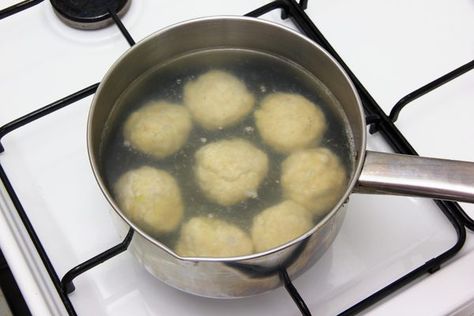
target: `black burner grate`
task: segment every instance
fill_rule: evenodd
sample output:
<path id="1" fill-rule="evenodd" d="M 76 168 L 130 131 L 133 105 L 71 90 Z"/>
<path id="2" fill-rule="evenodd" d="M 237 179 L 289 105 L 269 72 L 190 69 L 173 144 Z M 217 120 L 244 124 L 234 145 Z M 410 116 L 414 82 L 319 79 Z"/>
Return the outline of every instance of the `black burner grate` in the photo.
<path id="1" fill-rule="evenodd" d="M 342 65 L 356 87 L 362 100 L 366 114 L 366 122 L 370 124 L 372 133 L 379 132 L 397 153 L 416 155 L 418 154 L 393 123 L 403 107 L 409 102 L 423 95 L 462 74 L 474 68 L 474 60 L 468 63 L 406 96 L 399 101 L 392 111 L 390 117 L 386 115 L 380 107 L 348 67 L 331 46 L 304 11 L 307 5 L 307 0 L 302 0 L 298 3 L 294 0 L 278 0 L 267 4 L 247 14 L 247 16 L 258 17 L 264 14 L 277 9 L 281 10 L 283 19 L 290 17 L 307 36 L 321 45 Z M 458 203 L 453 202 L 434 200 L 439 208 L 452 224 L 457 234 L 457 241 L 451 248 L 356 304 L 339 315 L 352 315 L 361 311 L 372 305 L 426 273 L 433 273 L 440 269 L 441 265 L 456 254 L 463 247 L 466 237 L 466 227 L 473 230 L 474 222 L 464 211 Z M 101 253 L 72 269 L 60 280 L 32 225 L 0 163 L 0 178 L 5 186 L 40 256 L 69 314 L 76 315 L 74 308 L 68 296 L 74 289 L 73 279 L 82 273 L 126 250 L 133 235 L 132 228 L 124 240 L 118 245 Z M 0 127 L 0 141 L 2 137 L 14 130 L 46 115 L 92 94 L 97 90 L 98 84 L 95 84 Z M 293 285 L 286 271 L 281 271 L 280 276 L 288 292 L 303 315 L 310 315 L 310 311 Z M 26 0 L 16 5 L 0 11 L 0 19 L 4 18 L 42 2 L 42 0 Z M 135 43 L 117 15 L 117 10 L 108 8 L 105 16 L 115 22 L 127 41 L 131 46 Z M 5 150 L 0 143 L 0 153 Z"/>
<path id="2" fill-rule="evenodd" d="M 0 19 L 2 19 L 14 14 L 18 13 L 29 8 L 38 4 L 44 1 L 45 0 L 26 0 L 6 8 L 0 11 Z"/>

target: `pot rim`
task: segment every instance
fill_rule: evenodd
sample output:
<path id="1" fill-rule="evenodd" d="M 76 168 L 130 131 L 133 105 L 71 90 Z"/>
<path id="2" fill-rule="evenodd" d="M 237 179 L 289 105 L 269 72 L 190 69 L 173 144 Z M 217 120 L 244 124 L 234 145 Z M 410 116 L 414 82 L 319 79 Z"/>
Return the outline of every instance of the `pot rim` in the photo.
<path id="1" fill-rule="evenodd" d="M 122 54 L 110 67 L 102 79 L 92 101 L 88 116 L 87 125 L 87 150 L 90 164 L 95 178 L 103 194 L 116 213 L 136 232 L 153 244 L 162 249 L 175 258 L 183 261 L 198 262 L 231 262 L 253 260 L 267 256 L 285 249 L 304 240 L 312 235 L 327 223 L 339 210 L 348 199 L 358 181 L 365 160 L 366 142 L 365 116 L 360 98 L 354 85 L 347 74 L 339 63 L 324 49 L 318 44 L 301 34 L 286 26 L 273 22 L 257 18 L 240 16 L 224 15 L 217 15 L 191 19 L 173 24 L 155 32 L 141 40 Z M 100 174 L 98 164 L 92 151 L 92 122 L 96 107 L 99 107 L 97 100 L 114 69 L 125 59 L 129 56 L 131 52 L 146 42 L 151 41 L 172 29 L 189 24 L 214 20 L 239 20 L 248 21 L 248 23 L 263 23 L 290 33 L 303 41 L 307 42 L 321 51 L 336 66 L 348 83 L 356 99 L 363 128 L 360 132 L 360 148 L 354 148 L 355 160 L 354 169 L 350 180 L 347 186 L 344 194 L 330 212 L 329 212 L 308 231 L 299 237 L 277 247 L 261 252 L 257 252 L 249 255 L 229 257 L 188 257 L 180 256 L 165 245 L 145 232 L 125 216 L 118 205 L 115 202 Z"/>

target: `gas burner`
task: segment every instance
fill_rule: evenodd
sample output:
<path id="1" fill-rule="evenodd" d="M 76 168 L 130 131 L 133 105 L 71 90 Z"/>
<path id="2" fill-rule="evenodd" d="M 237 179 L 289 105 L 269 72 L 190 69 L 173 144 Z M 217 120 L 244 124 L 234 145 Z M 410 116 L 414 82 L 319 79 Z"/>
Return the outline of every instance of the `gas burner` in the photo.
<path id="1" fill-rule="evenodd" d="M 127 11 L 130 6 L 131 0 L 64 0 L 50 0 L 56 14 L 65 24 L 74 28 L 90 30 L 103 28 L 113 23 L 111 16 L 109 11 L 116 13 L 119 16 L 123 16 Z"/>

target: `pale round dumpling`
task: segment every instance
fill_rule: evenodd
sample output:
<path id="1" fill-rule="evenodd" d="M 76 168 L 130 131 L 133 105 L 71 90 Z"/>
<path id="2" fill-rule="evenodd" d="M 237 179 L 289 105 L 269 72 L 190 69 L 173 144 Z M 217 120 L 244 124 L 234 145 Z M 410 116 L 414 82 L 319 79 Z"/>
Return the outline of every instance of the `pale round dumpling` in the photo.
<path id="1" fill-rule="evenodd" d="M 257 196 L 257 190 L 268 171 L 268 158 L 266 154 L 251 143 L 243 139 L 236 138 L 228 140 L 222 140 L 212 143 L 207 144 L 198 150 L 195 155 L 195 164 L 194 171 L 196 180 L 201 190 L 208 199 L 223 206 L 229 206 L 242 201 L 248 198 Z"/>
<path id="2" fill-rule="evenodd" d="M 205 129 L 212 130 L 222 129 L 236 124 L 246 116 L 253 109 L 255 102 L 255 98 L 248 90 L 243 82 L 233 75 L 227 72 L 218 70 L 212 70 L 187 83 L 184 88 L 184 102 L 191 113 L 194 120 Z"/>
<path id="3" fill-rule="evenodd" d="M 135 149 L 159 159 L 167 157 L 177 152 L 186 142 L 192 127 L 192 122 L 191 117 L 186 107 L 164 101 L 152 102 L 132 113 L 126 120 L 123 131 L 125 141 L 129 143 Z"/>
<path id="4" fill-rule="evenodd" d="M 261 252 L 284 244 L 300 236 L 305 233 L 313 227 L 312 218 L 312 214 L 300 205 L 290 200 L 287 200 L 283 202 L 266 209 L 254 217 L 251 232 L 252 238 L 256 251 Z"/>
<path id="5" fill-rule="evenodd" d="M 114 189 L 115 195 L 119 206 L 127 217 L 134 223 L 148 232 L 155 233 L 167 233 L 176 229 L 182 220 L 183 214 L 183 202 L 178 184 L 174 177 L 165 171 L 148 166 L 144 166 L 131 170 L 122 175 L 116 183 Z"/>
<path id="6" fill-rule="evenodd" d="M 283 161 L 282 166 L 281 182 L 284 197 L 292 200 L 300 204 L 318 216 L 322 215 L 331 209 L 341 197 L 346 188 L 347 182 L 346 172 L 338 157 L 333 152 L 326 148 L 318 148 L 299 151 L 292 154 Z"/>
<path id="7" fill-rule="evenodd" d="M 299 149 L 307 148 L 312 145 L 317 145 L 321 139 L 326 129 L 326 122 L 325 115 L 319 107 L 301 95 L 288 93 L 272 93 L 262 100 L 260 108 L 254 112 L 256 126 L 261 137 L 265 143 L 272 147 L 275 151 L 283 153 L 289 153 Z"/>
<path id="8" fill-rule="evenodd" d="M 194 217 L 187 222 L 182 226 L 179 239 L 176 248 L 176 254 L 189 257 L 229 257 L 247 255 L 253 253 L 253 245 L 252 241 L 248 235 L 238 227 L 223 220 L 209 217 Z"/>

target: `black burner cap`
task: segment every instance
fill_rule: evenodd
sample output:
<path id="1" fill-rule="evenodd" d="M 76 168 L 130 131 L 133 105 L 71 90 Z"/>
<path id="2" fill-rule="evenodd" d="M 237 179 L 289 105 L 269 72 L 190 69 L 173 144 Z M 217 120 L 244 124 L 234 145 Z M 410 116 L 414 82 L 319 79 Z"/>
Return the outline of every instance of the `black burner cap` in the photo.
<path id="1" fill-rule="evenodd" d="M 105 27 L 113 22 L 108 11 L 110 10 L 120 16 L 122 16 L 128 10 L 131 0 L 50 0 L 50 1 L 58 16 L 63 22 L 72 27 L 82 29 L 97 29 Z"/>

